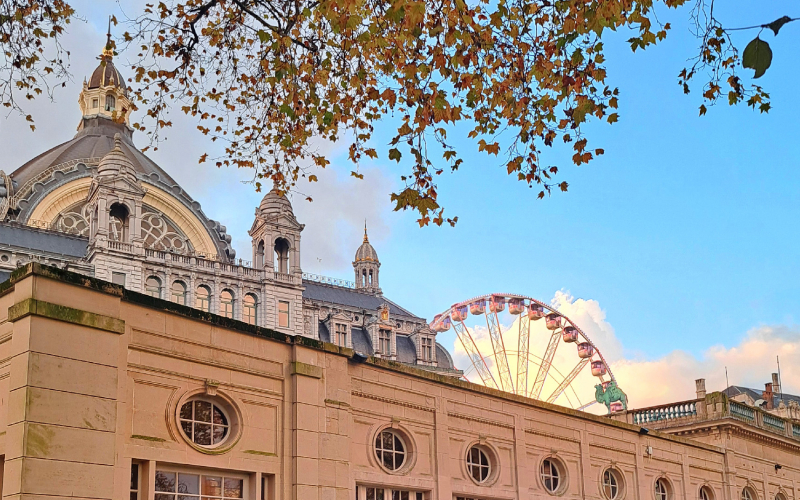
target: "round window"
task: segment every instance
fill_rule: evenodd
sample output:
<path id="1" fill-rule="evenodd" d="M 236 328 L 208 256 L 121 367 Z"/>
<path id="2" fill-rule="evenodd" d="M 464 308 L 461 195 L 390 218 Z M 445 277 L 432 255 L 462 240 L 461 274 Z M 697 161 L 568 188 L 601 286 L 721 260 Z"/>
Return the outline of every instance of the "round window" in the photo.
<path id="1" fill-rule="evenodd" d="M 479 446 L 472 446 L 467 453 L 467 470 L 471 478 L 478 483 L 483 483 L 487 481 L 491 474 L 491 464 L 487 452 Z"/>
<path id="2" fill-rule="evenodd" d="M 181 429 L 188 439 L 199 446 L 208 447 L 218 446 L 228 437 L 230 428 L 230 421 L 223 409 L 215 403 L 200 399 L 195 399 L 186 402 L 181 406 L 179 416 Z"/>
<path id="3" fill-rule="evenodd" d="M 623 497 L 623 482 L 621 474 L 615 469 L 610 468 L 603 471 L 602 484 L 602 490 L 604 497 L 610 500 L 617 500 Z"/>
<path id="4" fill-rule="evenodd" d="M 386 429 L 377 434 L 375 445 L 375 451 L 378 462 L 385 468 L 390 471 L 394 471 L 398 470 L 405 464 L 407 453 L 407 448 L 402 438 L 398 433 L 391 429 Z"/>
<path id="5" fill-rule="evenodd" d="M 655 483 L 655 496 L 656 500 L 670 500 L 670 493 L 669 486 L 665 478 L 659 478 Z"/>
<path id="6" fill-rule="evenodd" d="M 555 460 L 551 458 L 543 459 L 540 469 L 540 476 L 545 489 L 551 494 L 557 493 L 561 487 L 564 479 L 560 464 Z"/>

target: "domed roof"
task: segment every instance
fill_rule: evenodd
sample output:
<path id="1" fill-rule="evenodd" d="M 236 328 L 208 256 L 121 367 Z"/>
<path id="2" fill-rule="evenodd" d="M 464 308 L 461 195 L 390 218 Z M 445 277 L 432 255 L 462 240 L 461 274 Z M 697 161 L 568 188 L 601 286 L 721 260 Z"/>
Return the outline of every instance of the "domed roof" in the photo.
<path id="1" fill-rule="evenodd" d="M 273 186 L 273 189 L 265 195 L 260 204 L 258 210 L 258 214 L 264 218 L 273 217 L 285 213 L 291 217 L 294 217 L 293 210 L 291 203 L 285 194 L 280 193 L 277 188 Z"/>
<path id="2" fill-rule="evenodd" d="M 373 247 L 369 242 L 367 233 L 366 224 L 365 229 L 364 237 L 363 241 L 361 245 L 358 249 L 355 256 L 355 262 L 368 261 L 375 262 L 379 262 L 378 258 L 377 253 Z"/>
<path id="3" fill-rule="evenodd" d="M 129 177 L 132 181 L 136 182 L 136 176 L 134 172 L 133 164 L 129 158 L 121 148 L 121 135 L 116 133 L 114 137 L 115 147 L 101 159 L 98 165 L 97 173 L 98 177 L 109 177 L 122 175 Z"/>
<path id="4" fill-rule="evenodd" d="M 113 51 L 111 43 L 110 33 L 109 40 L 100 58 L 100 64 L 93 72 L 88 82 L 88 88 L 91 89 L 108 86 L 113 86 L 119 89 L 123 95 L 127 96 L 127 86 L 124 79 L 113 63 Z"/>

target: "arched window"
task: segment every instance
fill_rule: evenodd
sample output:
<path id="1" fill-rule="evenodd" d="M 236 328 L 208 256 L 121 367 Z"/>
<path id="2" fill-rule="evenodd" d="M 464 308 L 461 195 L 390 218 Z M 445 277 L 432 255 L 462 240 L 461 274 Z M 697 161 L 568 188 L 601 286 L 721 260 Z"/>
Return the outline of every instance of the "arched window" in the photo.
<path id="1" fill-rule="evenodd" d="M 220 297 L 220 315 L 229 318 L 233 318 L 234 302 L 234 296 L 232 291 L 226 289 L 221 292 Z"/>
<path id="2" fill-rule="evenodd" d="M 258 242 L 255 258 L 255 266 L 257 269 L 261 269 L 264 267 L 265 263 L 264 259 L 265 255 L 265 246 L 263 240 Z"/>
<path id="3" fill-rule="evenodd" d="M 558 492 L 562 482 L 562 474 L 558 463 L 549 457 L 548 459 L 543 460 L 540 469 L 540 476 L 545 489 L 551 494 L 554 494 Z"/>
<path id="4" fill-rule="evenodd" d="M 290 246 L 289 241 L 283 238 L 276 239 L 274 248 L 275 270 L 280 273 L 289 274 L 289 254 Z"/>
<path id="5" fill-rule="evenodd" d="M 205 312 L 210 312 L 210 290 L 206 285 L 197 286 L 196 295 L 195 308 Z"/>
<path id="6" fill-rule="evenodd" d="M 743 489 L 741 493 L 741 500 L 757 500 L 757 496 L 754 490 L 748 486 Z"/>
<path id="7" fill-rule="evenodd" d="M 669 486 L 665 478 L 660 478 L 656 480 L 654 488 L 655 488 L 655 496 L 656 500 L 670 500 L 670 491 Z"/>
<path id="8" fill-rule="evenodd" d="M 181 281 L 176 281 L 172 283 L 171 292 L 171 301 L 182 305 L 186 305 L 186 299 L 187 289 L 185 284 Z"/>
<path id="9" fill-rule="evenodd" d="M 211 447 L 221 444 L 229 434 L 230 426 L 230 420 L 221 406 L 210 401 L 195 399 L 187 402 L 181 406 L 179 418 L 181 429 L 188 439 L 198 445 Z"/>
<path id="10" fill-rule="evenodd" d="M 366 270 L 362 270 L 362 287 L 366 287 L 367 285 L 367 272 Z"/>
<path id="11" fill-rule="evenodd" d="M 371 269 L 369 272 L 368 278 L 369 276 L 369 285 L 372 286 L 373 284 L 373 272 Z"/>
<path id="12" fill-rule="evenodd" d="M 111 205 L 109 213 L 109 239 L 115 241 L 128 241 L 128 219 L 129 213 L 127 207 L 124 205 L 119 203 L 115 203 Z"/>
<path id="13" fill-rule="evenodd" d="M 703 486 L 700 490 L 699 495 L 699 499 L 702 500 L 714 500 L 714 498 L 712 490 L 707 486 Z"/>
<path id="14" fill-rule="evenodd" d="M 115 104 L 116 104 L 114 95 L 111 94 L 107 94 L 105 100 L 105 111 L 112 112 L 115 110 Z"/>
<path id="15" fill-rule="evenodd" d="M 249 324 L 253 325 L 257 325 L 257 311 L 258 307 L 257 298 L 254 294 L 245 294 L 243 302 L 243 321 Z"/>
<path id="16" fill-rule="evenodd" d="M 775 500 L 787 500 L 785 495 L 781 492 L 780 492 L 775 495 Z M 710 498 L 709 500 L 711 500 Z"/>
<path id="17" fill-rule="evenodd" d="M 375 452 L 379 463 L 389 471 L 395 471 L 401 468 L 405 462 L 406 456 L 406 446 L 403 440 L 399 434 L 391 429 L 385 429 L 377 435 L 375 445 Z"/>
<path id="18" fill-rule="evenodd" d="M 478 446 L 473 446 L 468 450 L 467 457 L 467 470 L 472 479 L 478 483 L 482 483 L 486 482 L 490 475 L 491 471 L 491 465 L 488 455 L 485 450 Z"/>
<path id="19" fill-rule="evenodd" d="M 145 286 L 145 293 L 153 297 L 161 298 L 161 280 L 154 276 L 150 276 L 146 279 Z"/>

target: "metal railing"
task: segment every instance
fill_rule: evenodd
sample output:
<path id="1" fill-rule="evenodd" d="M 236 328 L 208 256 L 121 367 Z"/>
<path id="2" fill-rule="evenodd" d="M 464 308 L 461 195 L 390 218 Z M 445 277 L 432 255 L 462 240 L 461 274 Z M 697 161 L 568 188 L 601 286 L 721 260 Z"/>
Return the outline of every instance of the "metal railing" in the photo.
<path id="1" fill-rule="evenodd" d="M 633 423 L 639 425 L 646 423 L 677 419 L 697 415 L 697 402 L 701 400 L 690 400 L 669 405 L 642 409 L 633 411 Z"/>
<path id="2" fill-rule="evenodd" d="M 342 279 L 328 277 L 323 275 L 307 273 L 302 273 L 302 279 L 308 281 L 324 284 L 342 287 L 346 288 L 355 289 L 356 287 L 354 282 Z"/>

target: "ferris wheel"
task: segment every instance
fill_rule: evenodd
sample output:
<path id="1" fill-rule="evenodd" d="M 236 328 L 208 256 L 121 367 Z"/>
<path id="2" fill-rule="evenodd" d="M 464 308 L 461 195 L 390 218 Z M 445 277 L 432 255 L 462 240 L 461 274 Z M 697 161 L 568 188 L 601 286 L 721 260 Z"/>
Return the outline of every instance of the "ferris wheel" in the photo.
<path id="1" fill-rule="evenodd" d="M 471 364 L 464 372 L 465 379 L 493 388 L 523 396 L 580 410 L 584 410 L 596 403 L 604 403 L 610 413 L 627 409 L 627 398 L 617 385 L 616 380 L 600 350 L 574 322 L 547 304 L 526 296 L 510 294 L 488 294 L 457 303 L 442 313 L 435 316 L 430 326 L 435 332 L 445 332 L 452 327 Z"/>

